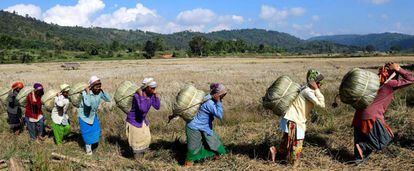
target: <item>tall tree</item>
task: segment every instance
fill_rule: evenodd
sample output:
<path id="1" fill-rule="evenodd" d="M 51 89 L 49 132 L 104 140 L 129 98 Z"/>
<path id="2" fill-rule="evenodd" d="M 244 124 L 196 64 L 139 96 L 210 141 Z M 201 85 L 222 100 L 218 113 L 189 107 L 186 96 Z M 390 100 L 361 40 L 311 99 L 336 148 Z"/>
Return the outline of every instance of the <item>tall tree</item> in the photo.
<path id="1" fill-rule="evenodd" d="M 155 56 L 156 48 L 156 44 L 151 41 L 147 41 L 143 50 L 145 51 L 145 52 L 144 56 L 148 59 L 150 59 Z"/>
<path id="2" fill-rule="evenodd" d="M 201 36 L 196 36 L 192 38 L 192 39 L 189 43 L 191 53 L 200 56 L 204 56 L 208 55 L 208 41 L 205 37 Z"/>

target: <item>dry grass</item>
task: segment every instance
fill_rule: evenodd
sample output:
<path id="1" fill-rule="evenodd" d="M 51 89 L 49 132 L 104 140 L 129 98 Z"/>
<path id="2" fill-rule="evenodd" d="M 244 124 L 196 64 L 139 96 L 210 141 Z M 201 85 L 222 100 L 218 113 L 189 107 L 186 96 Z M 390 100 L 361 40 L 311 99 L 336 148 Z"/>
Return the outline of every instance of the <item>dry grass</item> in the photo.
<path id="1" fill-rule="evenodd" d="M 269 146 L 279 143 L 281 134 L 277 129 L 278 118 L 261 108 L 260 100 L 268 86 L 280 75 L 288 75 L 300 83 L 304 82 L 306 71 L 310 68 L 318 68 L 326 77 L 327 81 L 322 90 L 327 99 L 327 109 L 318 109 L 318 116 L 313 117 L 313 123 L 309 123 L 302 162 L 299 169 L 313 170 L 318 169 L 340 170 L 344 169 L 409 170 L 414 169 L 414 136 L 412 115 L 414 110 L 405 106 L 403 97 L 404 91 L 398 93 L 394 102 L 387 114 L 387 120 L 397 135 L 396 142 L 386 150 L 376 154 L 364 165 L 358 167 L 347 163 L 352 157 L 352 133 L 351 123 L 353 110 L 347 106 L 343 105 L 335 109 L 329 107 L 336 93 L 343 75 L 353 67 L 379 65 L 391 61 L 407 63 L 414 63 L 414 57 L 394 57 L 388 58 L 377 57 L 373 58 L 305 59 L 275 59 L 223 58 L 155 60 L 89 62 L 81 63 L 81 70 L 73 71 L 62 71 L 58 63 L 43 63 L 27 65 L 0 65 L 0 85 L 7 86 L 17 79 L 29 84 L 36 82 L 42 82 L 46 89 L 57 88 L 60 83 L 75 83 L 88 80 L 91 75 L 102 76 L 103 88 L 112 95 L 118 84 L 125 80 L 130 80 L 138 83 L 145 77 L 154 77 L 160 85 L 158 90 L 162 97 L 162 109 L 158 111 L 150 110 L 149 119 L 151 125 L 152 139 L 151 150 L 145 156 L 143 160 L 137 161 L 131 158 L 125 135 L 124 124 L 125 115 L 111 103 L 103 104 L 99 113 L 103 130 L 100 146 L 94 156 L 85 156 L 80 139 L 75 110 L 71 115 L 73 123 L 73 136 L 61 146 L 54 145 L 52 137 L 41 143 L 30 143 L 27 131 L 19 136 L 9 134 L 4 116 L 0 121 L 0 159 L 8 159 L 12 157 L 18 157 L 32 162 L 26 166 L 35 170 L 79 170 L 81 166 L 75 163 L 65 162 L 57 163 L 51 161 L 51 153 L 56 152 L 100 165 L 110 170 L 138 169 L 143 170 L 185 170 L 181 165 L 185 157 L 186 150 L 184 128 L 184 121 L 179 121 L 169 125 L 165 124 L 171 111 L 171 104 L 180 87 L 189 83 L 207 91 L 210 82 L 222 82 L 230 91 L 224 102 L 225 114 L 223 122 L 215 122 L 215 130 L 222 138 L 230 153 L 217 161 L 207 160 L 194 166 L 191 170 L 287 170 L 291 167 L 280 163 L 275 164 L 267 162 L 267 150 Z"/>

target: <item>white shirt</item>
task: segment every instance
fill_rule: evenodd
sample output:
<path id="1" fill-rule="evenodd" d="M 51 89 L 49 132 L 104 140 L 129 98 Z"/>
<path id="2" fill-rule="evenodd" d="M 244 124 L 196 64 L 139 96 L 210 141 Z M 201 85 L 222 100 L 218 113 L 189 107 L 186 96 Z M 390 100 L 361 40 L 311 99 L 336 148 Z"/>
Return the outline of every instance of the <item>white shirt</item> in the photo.
<path id="1" fill-rule="evenodd" d="M 58 95 L 60 96 L 55 97 L 55 100 L 54 107 L 51 114 L 52 121 L 56 124 L 68 125 L 69 124 L 68 121 L 69 118 L 67 114 L 67 110 L 70 103 L 68 98 L 66 98 L 62 95 Z"/>
<path id="2" fill-rule="evenodd" d="M 314 90 L 308 87 L 305 87 L 300 93 L 298 97 L 294 100 L 284 116 L 284 118 L 288 120 L 293 121 L 297 124 L 297 126 L 306 131 L 306 126 L 307 116 L 315 106 L 317 106 L 323 108 L 325 107 L 325 101 L 324 97 L 320 91 L 319 89 Z"/>

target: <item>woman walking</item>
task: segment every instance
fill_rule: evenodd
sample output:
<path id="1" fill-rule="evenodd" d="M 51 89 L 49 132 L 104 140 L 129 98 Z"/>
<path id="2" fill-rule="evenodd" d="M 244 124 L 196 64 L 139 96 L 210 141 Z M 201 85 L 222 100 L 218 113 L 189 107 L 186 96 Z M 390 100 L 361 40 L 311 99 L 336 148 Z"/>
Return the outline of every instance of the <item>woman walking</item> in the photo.
<path id="1" fill-rule="evenodd" d="M 70 86 L 67 84 L 63 84 L 61 85 L 60 86 L 60 93 L 55 97 L 54 102 L 54 107 L 52 111 L 51 116 L 53 122 L 52 125 L 52 130 L 54 135 L 55 143 L 58 145 L 62 144 L 62 139 L 70 133 L 71 126 L 70 128 L 69 118 L 67 114 L 68 108 L 70 103 L 68 98 L 69 94 Z"/>
<path id="2" fill-rule="evenodd" d="M 294 100 L 282 119 L 280 121 L 279 127 L 283 134 L 282 141 L 280 145 L 278 151 L 275 147 L 271 147 L 270 150 L 272 156 L 272 161 L 276 161 L 275 160 L 276 153 L 279 153 L 283 159 L 287 159 L 295 168 L 299 164 L 298 160 L 299 160 L 302 152 L 302 148 L 306 130 L 306 122 L 309 115 L 312 109 L 316 106 L 324 108 L 325 106 L 325 102 L 323 94 L 320 92 L 321 82 L 324 78 L 322 74 L 318 70 L 310 69 L 307 74 L 307 86 L 302 87 L 298 97 Z"/>
<path id="3" fill-rule="evenodd" d="M 192 121 L 188 123 L 186 127 L 187 145 L 187 150 L 188 148 L 186 159 L 185 166 L 192 166 L 194 162 L 206 158 L 213 157 L 217 158 L 221 155 L 226 154 L 226 150 L 219 136 L 213 131 L 213 127 L 212 123 L 215 117 L 222 120 L 223 114 L 222 100 L 226 94 L 225 88 L 222 84 L 216 83 L 210 84 L 210 93 L 205 97 L 205 101 L 200 107 L 198 112 Z"/>
<path id="4" fill-rule="evenodd" d="M 24 88 L 24 86 L 22 82 L 14 82 L 12 86 L 12 91 L 9 92 L 7 99 L 7 108 L 8 120 L 7 120 L 11 131 L 15 134 L 18 135 L 21 133 L 23 126 L 22 111 L 20 107 L 18 106 L 18 102 L 16 98 L 16 97 L 22 88 Z"/>
<path id="5" fill-rule="evenodd" d="M 149 147 L 151 140 L 151 136 L 150 132 L 149 123 L 146 117 L 148 112 L 152 106 L 154 109 L 159 110 L 160 108 L 160 99 L 156 91 L 157 84 L 153 78 L 145 78 L 142 82 L 141 88 L 134 94 L 132 102 L 132 107 L 130 111 L 127 115 L 126 122 L 126 134 L 128 138 L 128 142 L 130 146 L 133 150 L 135 158 L 139 158 Z"/>
<path id="6" fill-rule="evenodd" d="M 102 85 L 100 79 L 96 76 L 92 76 L 89 81 L 89 86 L 85 88 L 85 89 L 82 93 L 82 99 L 80 105 L 78 109 L 78 114 L 80 129 L 81 134 L 85 143 L 85 148 L 87 155 L 92 155 L 92 145 L 97 145 L 100 139 L 101 131 L 99 120 L 97 113 L 98 109 L 101 99 L 107 102 L 110 102 L 110 98 L 109 94 L 103 91 L 101 87 Z"/>
<path id="7" fill-rule="evenodd" d="M 41 97 L 43 96 L 44 92 L 43 86 L 39 83 L 35 83 L 33 87 L 34 89 L 31 93 L 30 92 L 26 98 L 26 101 L 27 99 L 25 110 L 26 121 L 29 133 L 31 140 L 44 140 L 43 138 L 44 124 L 45 119 L 43 115 Z"/>
<path id="8" fill-rule="evenodd" d="M 405 70 L 395 63 L 390 63 L 379 69 L 380 83 L 381 86 L 377 93 L 377 95 L 372 103 L 366 108 L 361 110 L 357 110 L 355 113 L 352 124 L 354 128 L 354 154 L 358 164 L 368 158 L 370 154 L 374 151 L 382 150 L 390 144 L 394 136 L 392 131 L 386 123 L 384 119 L 384 114 L 388 107 L 392 101 L 394 91 L 408 86 L 414 84 L 414 78 L 412 73 Z M 403 78 L 398 79 L 398 75 Z"/>

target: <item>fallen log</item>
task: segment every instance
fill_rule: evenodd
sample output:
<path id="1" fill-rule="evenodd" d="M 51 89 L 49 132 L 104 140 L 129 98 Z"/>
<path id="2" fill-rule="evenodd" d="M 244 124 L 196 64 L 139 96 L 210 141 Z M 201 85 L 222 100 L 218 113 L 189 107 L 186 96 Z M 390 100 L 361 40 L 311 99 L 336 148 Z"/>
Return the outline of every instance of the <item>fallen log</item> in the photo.
<path id="1" fill-rule="evenodd" d="M 15 158 L 11 158 L 9 161 L 9 170 L 14 171 L 24 171 L 24 168 L 22 163 L 19 159 Z"/>
<path id="2" fill-rule="evenodd" d="M 83 166 L 84 167 L 98 168 L 103 170 L 104 168 L 104 167 L 96 165 L 92 163 L 87 163 L 83 162 L 79 159 L 71 157 L 56 153 L 52 153 L 52 158 L 55 159 L 62 160 L 66 160 L 72 162 L 77 163 Z"/>

